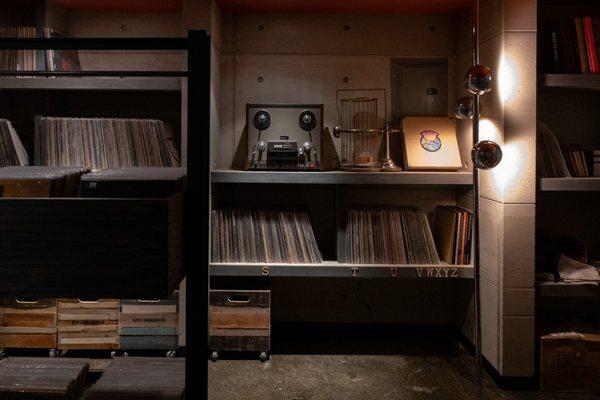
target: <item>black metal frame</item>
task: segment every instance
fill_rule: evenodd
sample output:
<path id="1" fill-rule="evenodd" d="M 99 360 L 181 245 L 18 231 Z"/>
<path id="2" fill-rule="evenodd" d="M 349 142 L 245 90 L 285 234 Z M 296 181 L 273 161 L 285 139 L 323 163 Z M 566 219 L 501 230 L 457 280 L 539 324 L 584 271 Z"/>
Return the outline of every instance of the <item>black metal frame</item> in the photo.
<path id="1" fill-rule="evenodd" d="M 184 241 L 184 266 L 187 278 L 186 305 L 186 399 L 200 400 L 208 398 L 207 387 L 208 370 L 207 359 L 208 314 L 208 288 L 209 283 L 208 270 L 209 250 L 207 238 L 209 231 L 209 211 L 210 143 L 210 37 L 206 31 L 197 31 L 191 30 L 186 38 L 72 38 L 0 39 L 0 50 L 14 49 L 21 50 L 45 50 L 49 49 L 78 50 L 188 50 L 188 71 L 71 71 L 67 72 L 37 71 L 0 71 L 0 76 L 64 76 L 68 77 L 89 76 L 152 77 L 188 77 L 187 103 L 188 111 L 187 116 L 188 132 L 193 132 L 188 137 L 187 153 L 188 157 L 188 183 L 185 206 Z M 192 236 L 200 238 L 202 245 L 191 245 Z"/>

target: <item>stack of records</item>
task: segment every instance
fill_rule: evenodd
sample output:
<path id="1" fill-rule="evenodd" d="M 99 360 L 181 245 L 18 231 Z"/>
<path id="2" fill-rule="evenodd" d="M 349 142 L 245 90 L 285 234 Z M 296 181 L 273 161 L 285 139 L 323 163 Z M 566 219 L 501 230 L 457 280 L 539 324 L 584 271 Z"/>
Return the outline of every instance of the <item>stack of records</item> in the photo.
<path id="1" fill-rule="evenodd" d="M 10 357 L 0 362 L 0 398 L 5 399 L 41 400 L 56 399 L 75 400 L 79 399 L 86 383 L 89 369 L 89 361 L 85 359 Z"/>
<path id="2" fill-rule="evenodd" d="M 596 177 L 600 177 L 600 150 L 594 150 L 593 153 L 593 176 Z"/>
<path id="3" fill-rule="evenodd" d="M 322 256 L 317 245 L 308 214 L 304 212 L 292 211 L 262 211 L 242 209 L 221 209 L 212 211 L 212 262 L 244 262 L 251 263 L 256 262 L 279 263 L 322 263 Z"/>
<path id="4" fill-rule="evenodd" d="M 97 382 L 90 387 L 84 394 L 83 400 L 91 400 L 183 400 L 185 391 L 185 358 L 121 357 L 113 360 Z"/>
<path id="5" fill-rule="evenodd" d="M 0 167 L 11 166 L 24 166 L 29 164 L 29 160 L 28 155 L 18 135 L 12 125 L 11 122 L 5 119 L 0 119 Z"/>
<path id="6" fill-rule="evenodd" d="M 570 177 L 571 175 L 557 139 L 551 129 L 547 126 L 540 122 L 538 123 L 537 150 L 537 158 L 538 172 L 541 177 Z"/>
<path id="7" fill-rule="evenodd" d="M 64 166 L 84 166 L 94 170 L 118 167 L 174 167 L 179 166 L 179 157 L 173 144 L 168 140 L 164 122 L 157 120 L 130 119 L 96 118 L 56 118 L 46 117 L 41 119 L 41 161 L 43 165 Z"/>
<path id="8" fill-rule="evenodd" d="M 131 168 L 116 168 L 94 171 L 81 177 L 81 193 L 82 197 L 110 198 L 114 197 L 127 198 L 164 198 L 184 191 L 186 182 L 186 168 L 172 167 L 135 167 Z"/>
<path id="9" fill-rule="evenodd" d="M 7 71 L 36 71 L 38 62 L 44 62 L 43 57 L 43 51 L 40 58 L 37 50 L 24 50 L 6 49 L 4 50 L 0 50 L 0 70 Z M 32 26 L 14 26 L 10 27 L 0 27 L 0 38 L 36 38 L 36 27 Z"/>
<path id="10" fill-rule="evenodd" d="M 590 176 L 588 165 L 585 152 L 581 146 L 577 145 L 563 145 L 565 159 L 570 172 L 571 172 L 571 176 L 578 177 L 586 177 Z"/>
<path id="11" fill-rule="evenodd" d="M 435 242 L 439 251 L 440 258 L 451 264 L 465 265 L 470 263 L 472 230 L 472 213 L 458 206 L 438 206 L 436 209 L 434 234 Z"/>
<path id="12" fill-rule="evenodd" d="M 58 302 L 58 349 L 118 349 L 119 344 L 118 337 L 119 300 L 82 301 L 74 299 L 60 299 Z"/>
<path id="13" fill-rule="evenodd" d="M 80 176 L 89 170 L 79 167 L 58 167 L 36 166 L 27 166 L 25 167 L 10 167 L 0 168 L 0 197 L 78 197 Z"/>
<path id="14" fill-rule="evenodd" d="M 359 264 L 438 264 L 439 260 L 427 217 L 415 207 L 390 207 L 370 208 L 350 208 L 347 213 L 346 236 L 347 262 Z"/>
<path id="15" fill-rule="evenodd" d="M 178 331 L 179 321 L 178 306 L 179 300 L 176 294 L 169 299 L 163 300 L 121 300 L 119 321 L 120 329 L 120 348 L 124 350 L 133 349 L 154 349 L 175 350 L 178 346 Z"/>

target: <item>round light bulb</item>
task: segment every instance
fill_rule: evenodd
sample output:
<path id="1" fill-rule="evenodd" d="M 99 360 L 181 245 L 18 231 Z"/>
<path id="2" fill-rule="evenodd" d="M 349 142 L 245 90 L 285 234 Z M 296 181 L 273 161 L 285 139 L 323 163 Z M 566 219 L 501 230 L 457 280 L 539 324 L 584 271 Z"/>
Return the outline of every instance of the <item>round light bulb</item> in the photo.
<path id="1" fill-rule="evenodd" d="M 476 65 L 469 68 L 464 77 L 464 84 L 470 93 L 477 95 L 481 95 L 486 93 L 491 90 L 492 75 L 490 67 L 483 65 Z"/>
<path id="2" fill-rule="evenodd" d="M 466 96 L 457 100 L 455 108 L 455 114 L 456 118 L 461 119 L 468 119 L 472 118 L 473 114 L 473 101 L 472 97 Z"/>
<path id="3" fill-rule="evenodd" d="M 479 142 L 473 147 L 471 152 L 471 156 L 474 166 L 479 169 L 486 170 L 491 169 L 497 166 L 500 162 L 502 158 L 502 150 L 500 146 L 495 142 L 488 140 L 484 140 Z"/>

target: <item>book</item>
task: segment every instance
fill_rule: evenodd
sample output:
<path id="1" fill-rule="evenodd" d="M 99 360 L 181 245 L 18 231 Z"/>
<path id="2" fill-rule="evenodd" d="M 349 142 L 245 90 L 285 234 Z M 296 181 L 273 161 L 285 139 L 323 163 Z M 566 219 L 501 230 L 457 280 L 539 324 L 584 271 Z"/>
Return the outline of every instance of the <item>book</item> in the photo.
<path id="1" fill-rule="evenodd" d="M 9 120 L 4 119 L 0 119 L 0 167 L 13 166 L 24 166 L 29 164 L 29 158 L 28 154 L 12 124 Z"/>
<path id="2" fill-rule="evenodd" d="M 587 54 L 589 63 L 589 69 L 590 73 L 595 74 L 600 73 L 600 66 L 598 58 L 597 49 L 595 41 L 595 37 L 593 25 L 592 18 L 587 16 L 582 19 L 585 35 L 585 41 L 587 50 Z"/>
<path id="3" fill-rule="evenodd" d="M 586 38 L 582 21 L 582 19 L 576 17 L 575 22 L 577 41 L 579 55 L 579 59 L 582 73 L 589 73 L 588 54 L 586 48 Z"/>
<path id="4" fill-rule="evenodd" d="M 450 264 L 465 265 L 469 264 L 470 260 L 472 236 L 472 227 L 473 217 L 472 213 L 465 209 L 457 206 L 437 206 L 435 212 L 435 220 L 434 239 L 441 259 Z"/>

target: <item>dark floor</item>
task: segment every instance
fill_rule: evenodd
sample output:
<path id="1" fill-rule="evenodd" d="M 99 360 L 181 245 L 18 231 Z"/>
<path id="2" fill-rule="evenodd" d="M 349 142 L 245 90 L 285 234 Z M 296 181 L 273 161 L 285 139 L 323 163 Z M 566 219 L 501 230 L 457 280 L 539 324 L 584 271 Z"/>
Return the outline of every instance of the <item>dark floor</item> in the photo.
<path id="1" fill-rule="evenodd" d="M 503 391 L 486 375 L 483 391 L 479 393 L 473 384 L 474 360 L 452 335 L 443 330 L 436 332 L 398 328 L 347 328 L 325 329 L 300 327 L 296 329 L 274 329 L 273 352 L 269 361 L 262 363 L 257 359 L 223 358 L 209 364 L 209 400 L 261 400 L 274 399 L 297 400 L 356 400 L 403 399 L 462 399 L 555 400 L 562 399 L 585 400 L 599 399 L 599 395 L 575 395 L 544 393 L 537 391 Z"/>

